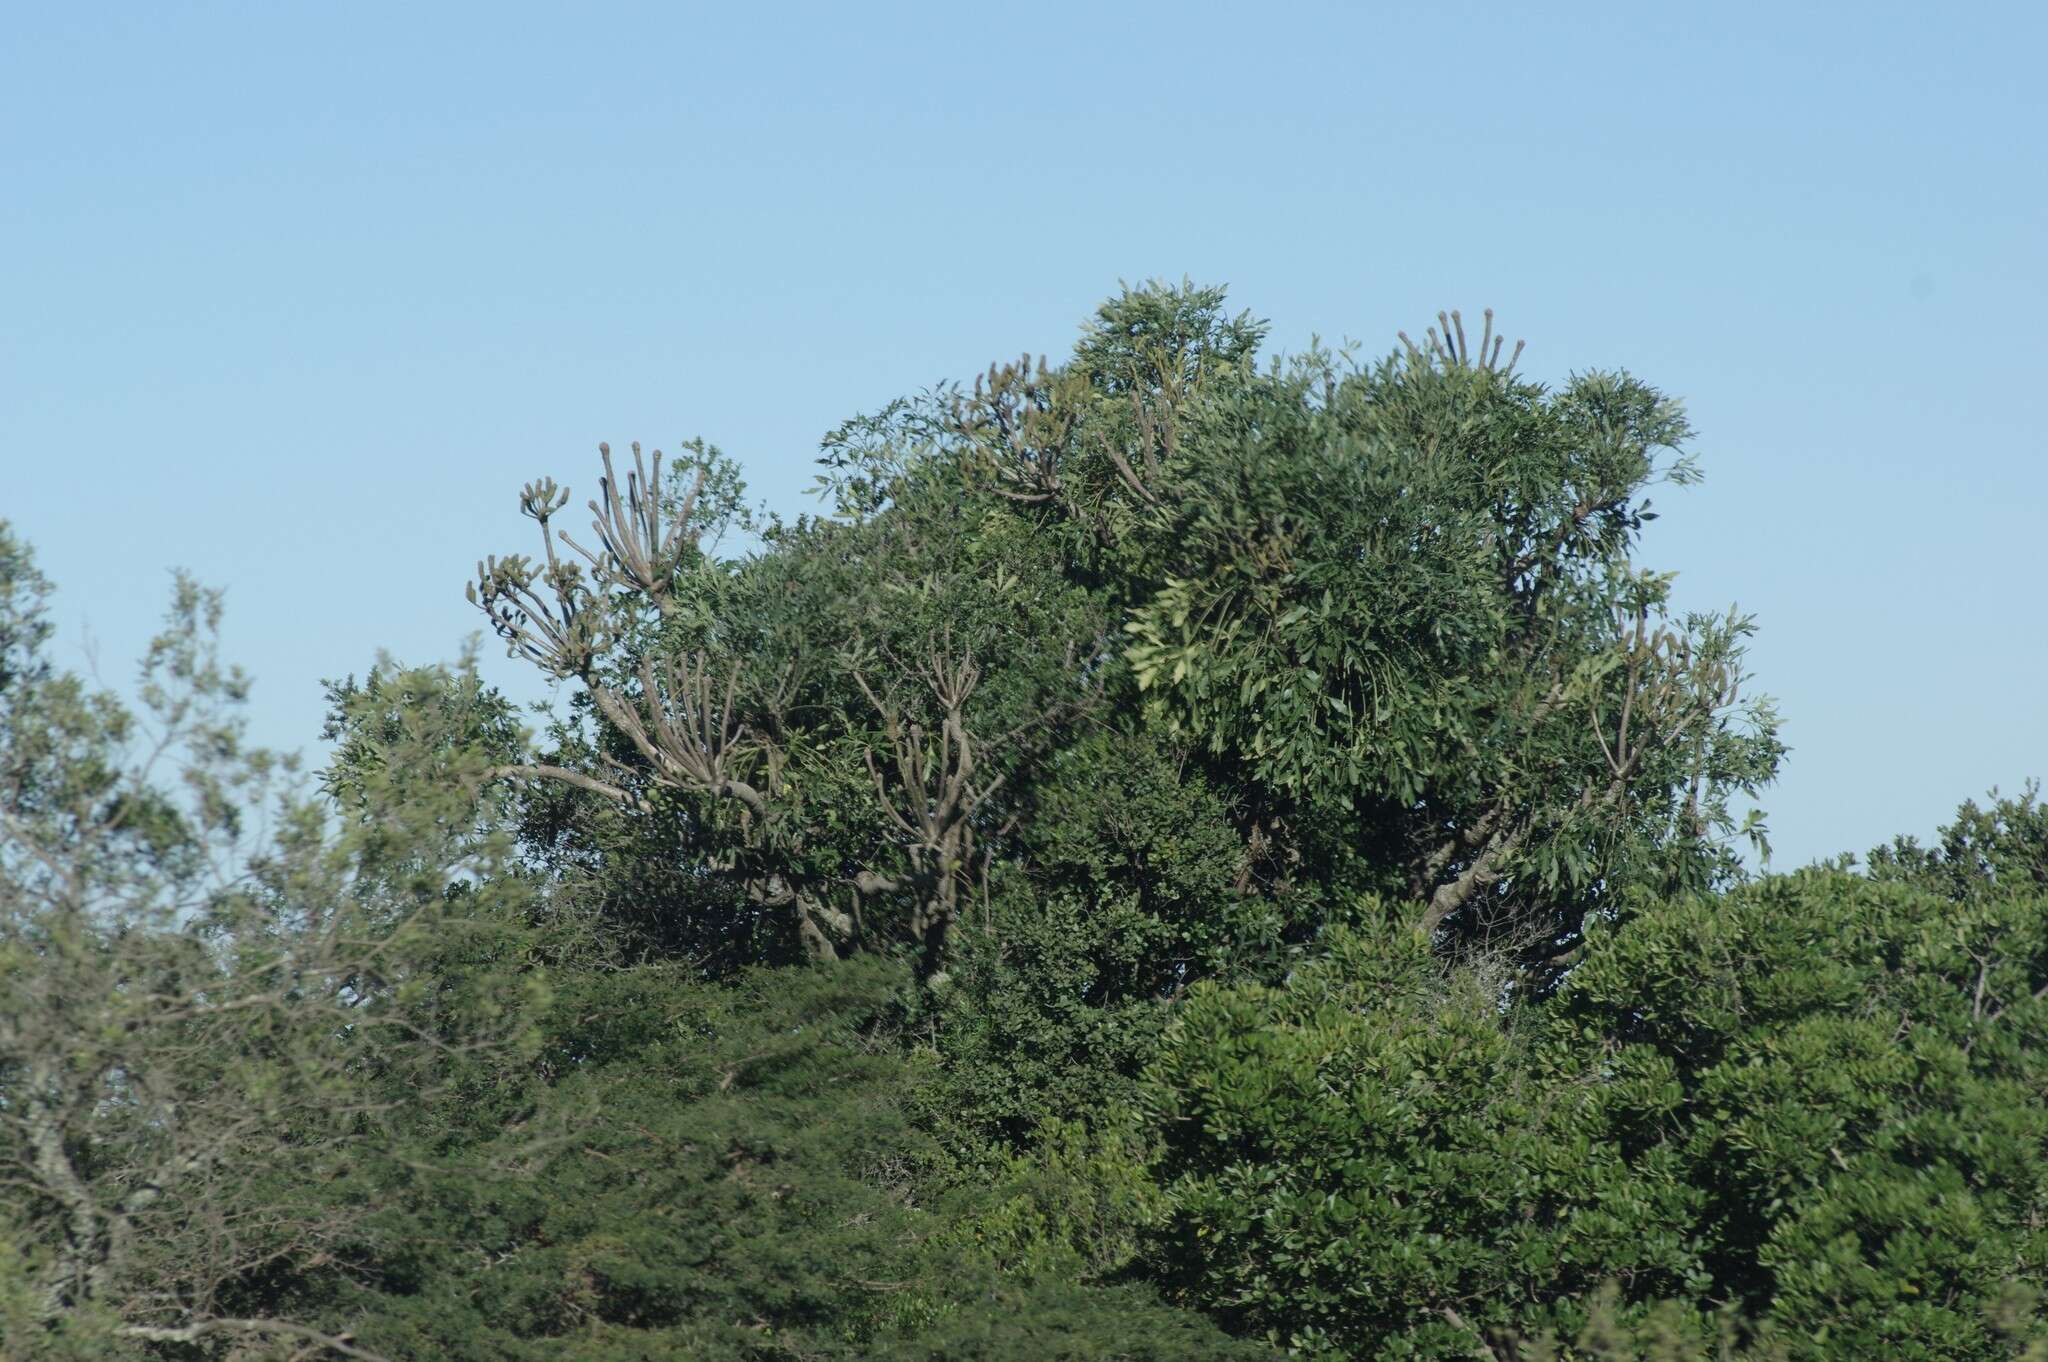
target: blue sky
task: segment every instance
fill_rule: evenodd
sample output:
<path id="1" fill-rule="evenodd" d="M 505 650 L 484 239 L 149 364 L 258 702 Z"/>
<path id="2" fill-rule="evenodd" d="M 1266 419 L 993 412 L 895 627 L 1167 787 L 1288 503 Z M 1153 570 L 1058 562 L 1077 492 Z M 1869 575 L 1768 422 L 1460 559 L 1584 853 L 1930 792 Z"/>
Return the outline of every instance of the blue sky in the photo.
<path id="1" fill-rule="evenodd" d="M 60 584 L 64 656 L 125 677 L 179 565 L 228 590 L 230 649 L 259 676 L 254 726 L 272 744 L 313 746 L 323 678 L 364 670 L 382 647 L 412 661 L 452 656 L 478 624 L 460 590 L 483 551 L 526 548 L 516 488 L 542 471 L 586 489 L 597 443 L 707 436 L 741 459 L 761 499 L 804 510 L 818 435 L 850 413 L 1020 351 L 1059 353 L 1119 279 L 1222 281 L 1292 349 L 1318 334 L 1382 349 L 1444 307 L 1495 307 L 1535 377 L 1623 365 L 1688 399 L 1708 481 L 1662 498 L 1643 561 L 1681 571 L 1681 601 L 1756 612 L 1758 685 L 1780 697 L 1793 756 L 1768 803 L 1781 866 L 1933 827 L 1961 798 L 2048 772 L 2043 326 L 2048 314 L 2048 19 L 2037 5 L 1370 6 L 1366 5 L 660 5 L 12 5 L 0 34 L 0 504 Z M 531 690 L 494 649 L 489 675 Z"/>

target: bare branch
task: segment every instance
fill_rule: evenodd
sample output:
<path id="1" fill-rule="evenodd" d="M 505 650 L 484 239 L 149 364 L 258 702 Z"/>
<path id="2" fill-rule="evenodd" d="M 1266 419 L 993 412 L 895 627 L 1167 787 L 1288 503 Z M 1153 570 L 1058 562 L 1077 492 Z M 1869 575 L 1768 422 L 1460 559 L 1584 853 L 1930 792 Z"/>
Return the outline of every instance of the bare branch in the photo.
<path id="1" fill-rule="evenodd" d="M 600 481 L 601 499 L 588 502 L 602 554 L 581 547 L 563 531 L 558 536 L 589 563 L 598 580 L 617 589 L 638 592 L 665 614 L 674 608 L 673 579 L 696 541 L 688 524 L 708 471 L 701 465 L 673 516 L 664 513 L 661 492 L 662 452 L 653 451 L 650 469 L 637 442 L 631 445 L 635 467 L 627 473 L 623 497 L 608 444 L 599 444 L 605 472 Z"/>
<path id="2" fill-rule="evenodd" d="M 881 718 L 890 756 L 886 762 L 870 751 L 865 760 L 880 807 L 897 833 L 899 846 L 909 864 L 909 875 L 887 881 L 894 887 L 907 888 L 913 897 L 911 929 L 926 947 L 923 967 L 930 976 L 942 971 L 948 935 L 958 916 L 964 885 L 976 865 L 973 815 L 1004 786 L 1004 777 L 979 782 L 976 745 L 964 713 L 982 673 L 970 653 L 950 654 L 942 643 L 915 670 L 943 712 L 935 732 L 918 721 L 905 722 L 897 702 L 877 691 L 859 665 L 852 668 L 853 680 Z"/>
<path id="3" fill-rule="evenodd" d="M 190 1344 L 224 1334 L 261 1337 L 280 1336 L 303 1340 L 318 1349 L 367 1362 L 390 1362 L 389 1358 L 354 1345 L 351 1335 L 333 1335 L 288 1321 L 273 1319 L 212 1317 L 179 1327 L 125 1326 L 119 1330 L 121 1336 L 149 1342 Z"/>
<path id="4" fill-rule="evenodd" d="M 502 765 L 491 768 L 485 773 L 486 779 L 545 779 L 563 783 L 592 792 L 644 812 L 651 808 L 645 800 L 627 790 L 571 769 L 549 764 L 533 763 Z"/>

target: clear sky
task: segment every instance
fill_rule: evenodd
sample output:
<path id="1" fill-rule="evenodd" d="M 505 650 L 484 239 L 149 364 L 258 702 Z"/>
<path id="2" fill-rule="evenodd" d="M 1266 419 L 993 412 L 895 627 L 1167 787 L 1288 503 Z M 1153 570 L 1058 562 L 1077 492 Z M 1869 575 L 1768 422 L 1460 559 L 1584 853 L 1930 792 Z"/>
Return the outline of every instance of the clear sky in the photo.
<path id="1" fill-rule="evenodd" d="M 1793 754 L 1768 804 L 1781 866 L 1933 827 L 1961 798 L 2048 772 L 2048 437 L 2043 437 L 2048 288 L 2048 11 L 2038 4 L 997 5 L 355 4 L 11 4 L 0 27 L 0 503 L 60 584 L 64 655 L 125 678 L 179 565 L 228 590 L 230 649 L 256 673 L 259 737 L 312 748 L 323 678 L 363 671 L 382 647 L 412 661 L 452 656 L 478 624 L 460 589 L 483 551 L 528 548 L 515 492 L 542 471 L 591 491 L 595 442 L 709 437 L 740 458 L 762 500 L 804 510 L 818 435 L 850 413 L 1022 351 L 1059 353 L 1119 279 L 1222 281 L 1292 349 L 1318 334 L 1382 349 L 1444 307 L 1495 307 L 1535 377 L 1623 365 L 1689 400 L 1708 482 L 1662 498 L 1643 561 L 1681 571 L 1681 601 L 1756 612 L 1758 685 L 1780 697 Z M 531 689 L 495 649 L 489 674 Z"/>

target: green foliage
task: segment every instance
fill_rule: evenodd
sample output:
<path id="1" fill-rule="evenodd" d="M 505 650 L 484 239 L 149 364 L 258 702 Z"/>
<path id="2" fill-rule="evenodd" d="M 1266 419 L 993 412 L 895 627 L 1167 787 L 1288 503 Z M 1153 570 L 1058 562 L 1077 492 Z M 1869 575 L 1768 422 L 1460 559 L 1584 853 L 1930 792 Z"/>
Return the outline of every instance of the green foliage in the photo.
<path id="1" fill-rule="evenodd" d="M 1141 1235 L 1165 1212 L 1165 1199 L 1149 1175 L 1143 1137 L 1105 1112 L 1093 1126 L 1077 1121 L 1052 1122 L 1036 1130 L 1026 1148 L 1006 1156 L 989 1174 L 986 1192 L 963 1198 L 968 1209 L 930 1242 L 939 1255 L 981 1261 L 1002 1273 L 1033 1279 L 1103 1280 L 1124 1272 L 1136 1258 Z"/>
<path id="2" fill-rule="evenodd" d="M 1445 972 L 1411 931 L 1335 934 L 1327 956 L 1299 970 L 1285 986 L 1197 987 L 1176 1021 L 1170 1045 L 1148 1078 L 1147 1102 L 1165 1142 L 1160 1161 L 1175 1210 L 1154 1255 L 1179 1296 L 1309 1356 L 1468 1357 L 1477 1330 L 1567 1328 L 1582 1322 L 1574 1303 L 1620 1271 L 1647 1286 L 1678 1287 L 1688 1280 L 1687 1189 L 1672 1176 L 1635 1168 L 1602 1133 L 1597 1087 L 1551 1069 L 1530 1043 L 1530 1019 L 1500 1006 L 1502 975 L 1472 970 Z"/>
<path id="3" fill-rule="evenodd" d="M 1447 952 L 1507 946 L 1542 984 L 1570 961 L 1582 920 L 1636 892 L 1706 889 L 1735 879 L 1733 800 L 1769 782 L 1781 751 L 1769 705 L 1741 697 L 1744 617 L 1671 619 L 1668 581 L 1631 561 L 1654 484 L 1694 478 L 1680 406 L 1629 374 L 1587 374 L 1550 393 L 1454 332 L 1371 366 L 1320 351 L 1258 367 L 1264 327 L 1205 287 L 1148 284 L 1104 302 L 1066 363 L 994 365 L 966 391 L 942 388 L 848 421 L 826 438 L 822 460 L 837 516 L 760 522 L 756 552 L 718 560 L 694 536 L 744 501 L 728 466 L 697 444 L 676 469 L 606 458 L 590 533 L 555 529 L 569 493 L 543 478 L 520 501 L 548 542 L 543 559 L 487 559 L 474 595 L 512 651 L 573 682 L 573 712 L 532 750 L 499 753 L 530 860 L 602 920 L 627 955 L 688 960 L 707 973 L 871 953 L 909 956 L 932 987 L 924 1005 L 949 1085 L 938 1120 L 956 1153 L 1130 1093 L 1174 998 L 1199 979 L 1279 978 L 1360 895 L 1380 895 Z"/>
<path id="4" fill-rule="evenodd" d="M 1180 753 L 1145 734 L 1108 731 L 1093 733 L 1050 759 L 1048 778 L 1034 786 L 1027 828 L 1019 835 L 1028 872 L 1012 867 L 995 877 L 981 918 L 962 939 L 952 987 L 934 1013 L 947 1063 L 932 1118 L 970 1146 L 979 1138 L 1023 1139 L 1042 1122 L 1085 1115 L 1106 1101 L 1127 1103 L 1167 1016 L 1167 998 L 1191 976 L 1226 965 L 1258 924 L 1235 883 L 1242 851 L 1221 796 Z"/>
<path id="5" fill-rule="evenodd" d="M 0 520 L 0 696 L 18 697 L 49 676 L 51 668 L 44 651 L 52 630 L 47 614 L 51 585 L 36 568 L 29 547 L 14 535 L 5 522 Z"/>
<path id="6" fill-rule="evenodd" d="M 1157 280 L 1138 287 L 1125 286 L 1118 296 L 1102 304 L 1084 329 L 1074 352 L 1074 366 L 1092 387 L 1109 394 L 1145 393 L 1199 382 L 1206 371 L 1239 367 L 1253 360 L 1268 328 L 1245 311 L 1233 317 L 1227 313 L 1223 288 L 1198 287 L 1185 280 L 1178 287 Z"/>
<path id="7" fill-rule="evenodd" d="M 1100 306 L 1063 362 L 1022 359 L 847 420 L 822 442 L 826 517 L 754 513 L 734 464 L 708 443 L 604 464 L 588 527 L 565 530 L 570 490 L 542 477 L 520 495 L 540 552 L 485 559 L 470 596 L 510 651 L 568 686 L 534 734 L 474 666 L 376 667 L 330 687 L 332 759 L 309 792 L 289 762 L 245 747 L 237 714 L 249 683 L 214 651 L 219 598 L 182 579 L 131 704 L 51 665 L 47 581 L 0 523 L 0 1358 L 568 1360 L 1406 1358 L 1631 1362 L 2048 1359 L 2048 816 L 2034 794 L 1965 807 L 1928 848 L 1903 838 L 1849 865 L 1751 883 L 1733 853 L 1783 753 L 1770 703 L 1746 694 L 1747 617 L 1675 613 L 1671 578 L 1637 562 L 1655 487 L 1696 479 L 1683 407 L 1623 370 L 1536 385 L 1455 314 L 1381 361 L 1322 351 L 1262 361 L 1265 325 L 1190 282 L 1126 288 Z"/>
<path id="8" fill-rule="evenodd" d="M 1718 1292 L 1799 1331 L 1791 1356 L 1826 1356 L 1828 1349 L 1905 1358 L 2002 1357 L 1982 1323 L 2006 1283 L 2036 1278 L 2048 1247 L 2038 1211 L 2048 1196 L 2048 1169 L 2038 1155 L 2048 1137 L 2042 1044 L 2048 1021 L 2048 916 L 2039 897 L 2009 897 L 1965 911 L 1922 891 L 1820 871 L 1765 882 L 1722 898 L 1676 903 L 1599 942 L 1563 994 L 1562 1020 L 1578 1038 L 1602 1037 L 1614 1072 L 1631 1076 L 1618 1115 L 1632 1136 L 1679 1155 L 1707 1196 L 1695 1225 Z"/>
<path id="9" fill-rule="evenodd" d="M 2048 1248 L 2039 1208 L 2048 1203 L 2048 1067 L 2048 902 L 2011 895 L 1967 908 L 1910 887 L 1817 870 L 1703 897 L 1647 905 L 1623 926 L 1601 926 L 1553 1001 L 1503 1004 L 1499 975 L 1442 970 L 1415 946 L 1345 934 L 1285 986 L 1196 989 L 1147 1083 L 1175 1208 L 1154 1256 L 1178 1296 L 1313 1355 L 1468 1356 L 1475 1336 L 1577 1338 L 1589 1323 L 1586 1305 L 1602 1281 L 1623 1282 L 1616 1327 L 1648 1328 L 1660 1307 L 1697 1334 L 1724 1301 L 1744 1312 L 1747 1331 L 1785 1357 L 2001 1358 L 2014 1355 L 1994 1325 L 2014 1284 L 2037 1279 Z M 2014 1323 L 2031 1340 L 2048 1327 L 2048 1315 Z"/>
<path id="10" fill-rule="evenodd" d="M 527 894 L 509 866 L 510 841 L 475 824 L 475 802 L 459 783 L 409 782 L 403 799 L 367 773 L 343 818 L 280 783 L 289 765 L 243 746 L 236 711 L 247 682 L 215 654 L 218 598 L 180 580 L 165 631 L 150 647 L 138 686 L 142 714 L 38 657 L 40 592 L 23 554 L 0 534 L 16 594 L 0 603 L 19 649 L 0 700 L 0 1215 L 12 1234 L 0 1277 L 9 1348 L 37 1355 L 103 1354 L 145 1343 L 227 1349 L 343 1342 L 304 1324 L 295 1299 L 337 1274 L 337 1245 L 355 1238 L 389 1188 L 384 1151 L 397 1107 L 429 1110 L 446 1097 L 454 1057 L 517 1056 L 538 989 L 521 975 L 520 914 Z"/>
<path id="11" fill-rule="evenodd" d="M 1619 882 L 1706 885 L 1727 872 L 1713 840 L 1732 830 L 1726 797 L 1769 780 L 1779 755 L 1769 706 L 1737 703 L 1744 618 L 1667 620 L 1668 582 L 1628 563 L 1653 482 L 1690 477 L 1681 449 L 1689 430 L 1675 404 L 1628 375 L 1585 375 L 1556 395 L 1488 368 L 1410 358 L 1359 370 L 1314 353 L 1267 376 L 1243 376 L 1188 412 L 1153 493 L 1161 503 L 1144 556 L 1157 588 L 1128 617 L 1132 667 L 1164 717 L 1292 803 L 1350 814 L 1328 832 L 1354 847 L 1365 824 L 1400 889 L 1435 900 L 1430 926 L 1451 916 L 1493 934 L 1523 922 L 1547 942 L 1569 944 L 1584 909 Z M 1304 835 L 1304 851 L 1326 865 L 1335 856 Z"/>
<path id="12" fill-rule="evenodd" d="M 1968 800 L 1960 807 L 1954 821 L 1937 832 L 1937 845 L 1925 849 L 1911 836 L 1902 836 L 1869 854 L 1869 873 L 1875 879 L 1907 881 L 1959 900 L 1977 899 L 1994 893 L 2048 893 L 2048 806 L 2039 801 L 2037 785 L 2030 784 L 2018 798 L 1999 798 L 1994 790 L 1989 808 Z"/>
<path id="13" fill-rule="evenodd" d="M 695 1359 L 1101 1356 L 1101 1327 L 1180 1340 L 1176 1354 L 1153 1339 L 1131 1357 L 1232 1356 L 1234 1347 L 1198 1318 L 1177 1316 L 1136 1288 L 1099 1292 L 1088 1284 L 1128 1258 L 1133 1226 L 1155 1196 L 1137 1161 L 1073 1137 L 1013 1166 L 990 1193 L 946 1193 L 944 1152 L 909 1119 L 915 1073 L 898 1031 L 911 981 L 902 967 L 871 958 L 829 970 L 801 966 L 708 983 L 669 966 L 562 971 L 535 1075 L 489 1105 L 523 1112 L 520 1120 L 468 1119 L 413 1134 L 463 1158 L 418 1176 L 378 1240 L 406 1247 L 379 1255 L 377 1293 L 335 1302 L 337 1312 L 360 1318 L 359 1341 L 387 1356 L 458 1359 L 689 1357 Z"/>
<path id="14" fill-rule="evenodd" d="M 573 790 L 530 796 L 558 858 L 588 863 L 593 845 L 645 847 L 647 867 L 606 871 L 672 883 L 676 941 L 716 964 L 911 949 L 930 975 L 951 974 L 1001 889 L 1056 914 L 1137 914 L 1158 924 L 1147 943 L 1115 930 L 1121 964 L 1158 997 L 1215 968 L 1245 937 L 1299 944 L 1349 891 L 1415 899 L 1417 925 L 1468 941 L 1509 938 L 1539 967 L 1571 950 L 1581 918 L 1630 886 L 1698 890 L 1734 876 L 1732 800 L 1770 781 L 1781 753 L 1769 704 L 1741 698 L 1745 617 L 1669 617 L 1669 581 L 1630 561 L 1655 484 L 1695 478 L 1680 405 L 1627 373 L 1585 373 L 1554 394 L 1465 347 L 1461 329 L 1370 367 L 1319 351 L 1256 368 L 1263 325 L 1225 311 L 1220 290 L 1147 284 L 1104 303 L 1064 366 L 995 365 L 966 393 L 942 389 L 845 423 L 824 446 L 838 518 L 765 525 L 759 553 L 721 562 L 693 549 L 707 495 L 738 504 L 727 468 L 693 445 L 694 500 L 655 497 L 661 462 L 618 475 L 609 455 L 588 553 L 486 561 L 474 595 L 512 651 L 578 683 L 588 723 L 562 730 L 525 775 Z M 1075 887 L 1077 845 L 1043 831 L 1108 788 L 1153 808 L 1186 799 L 1192 864 L 1154 854 Z M 546 537 L 569 494 L 544 478 L 521 498 Z"/>
<path id="15" fill-rule="evenodd" d="M 915 1214 L 908 1191 L 931 1152 L 895 1111 L 901 1061 L 885 1034 L 887 986 L 880 968 L 751 976 L 727 986 L 699 984 L 673 970 L 649 966 L 623 972 L 592 971 L 564 977 L 539 1062 L 549 1081 L 525 1093 L 534 1113 L 516 1126 L 465 1132 L 482 1143 L 465 1162 L 481 1174 L 425 1178 L 406 1210 L 402 1239 L 413 1249 L 383 1266 L 388 1291 L 364 1340 L 387 1355 L 456 1358 L 683 1356 L 749 1358 L 855 1355 L 858 1323 L 887 1284 Z"/>

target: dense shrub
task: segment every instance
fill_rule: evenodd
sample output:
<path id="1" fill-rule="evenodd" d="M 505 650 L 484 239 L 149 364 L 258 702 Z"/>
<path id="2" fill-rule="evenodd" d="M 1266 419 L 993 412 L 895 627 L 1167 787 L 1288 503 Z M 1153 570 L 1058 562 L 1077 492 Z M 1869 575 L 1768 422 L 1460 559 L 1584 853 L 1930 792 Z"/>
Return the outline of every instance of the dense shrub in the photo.
<path id="1" fill-rule="evenodd" d="M 1153 1257 L 1181 1299 L 1314 1355 L 1467 1357 L 1479 1337 L 1577 1336 L 1599 1283 L 1618 1283 L 1617 1319 L 1640 1324 L 1659 1301 L 1675 1302 L 1697 1332 L 1726 1306 L 1787 1357 L 1994 1358 L 2012 1355 L 1993 1325 L 2013 1285 L 2037 1280 L 2048 1257 L 2048 1032 L 2048 901 L 2000 896 L 1965 906 L 1912 887 L 1817 870 L 1712 896 L 1649 904 L 1622 925 L 1594 928 L 1584 958 L 1550 1001 L 1506 998 L 1484 973 L 1445 971 L 1416 942 L 1348 935 L 1282 987 L 1199 988 L 1181 1012 L 1149 1084 L 1174 1208 Z"/>
<path id="2" fill-rule="evenodd" d="M 892 1357 L 1098 1357 L 1108 1338 L 1133 1359 L 1240 1355 L 1202 1318 L 1166 1308 L 1142 1285 L 1097 1286 L 1131 1257 L 1132 1230 L 1156 1195 L 1138 1162 L 1070 1135 L 998 1170 L 985 1186 L 950 1178 L 942 1149 L 909 1121 L 916 1076 L 900 1032 L 908 971 L 873 958 L 830 970 L 802 966 L 710 983 L 663 966 L 569 973 L 548 1029 L 543 1081 L 526 1083 L 532 1107 L 515 1125 L 421 1132 L 440 1153 L 441 1172 L 422 1159 L 399 1206 L 409 1252 L 380 1255 L 377 1290 L 331 1302 L 337 1318 L 357 1317 L 356 1336 L 385 1356 L 448 1359 L 588 1358 L 801 1359 Z"/>

